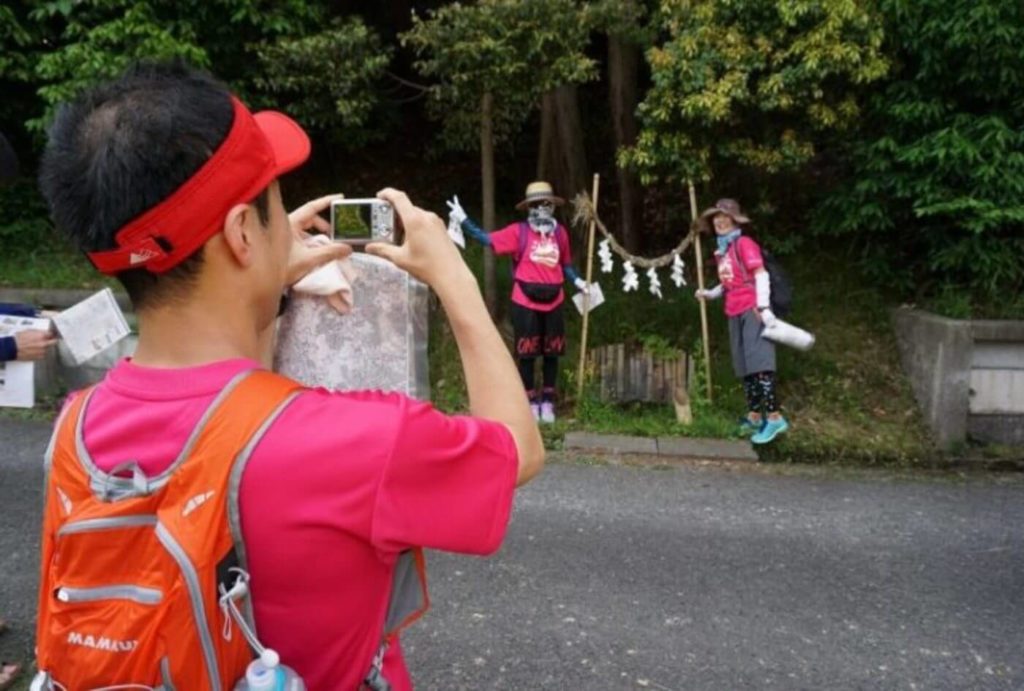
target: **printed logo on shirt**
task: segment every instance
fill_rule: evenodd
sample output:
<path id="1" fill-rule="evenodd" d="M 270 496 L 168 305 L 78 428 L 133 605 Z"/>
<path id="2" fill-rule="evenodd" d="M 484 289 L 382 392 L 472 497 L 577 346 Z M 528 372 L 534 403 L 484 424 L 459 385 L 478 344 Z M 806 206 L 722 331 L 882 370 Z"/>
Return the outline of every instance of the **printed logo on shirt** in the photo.
<path id="1" fill-rule="evenodd" d="M 720 282 L 724 285 L 731 283 L 735 277 L 732 260 L 731 256 L 728 253 L 720 258 L 718 265 L 718 271 Z"/>
<path id="2" fill-rule="evenodd" d="M 557 243 L 550 237 L 546 236 L 534 242 L 529 255 L 530 260 L 536 263 L 549 268 L 554 268 L 558 266 L 560 257 L 560 253 Z"/>
<path id="3" fill-rule="evenodd" d="M 182 512 L 183 518 L 188 516 L 214 496 L 215 492 L 211 490 L 205 493 L 199 494 L 188 500 Z"/>

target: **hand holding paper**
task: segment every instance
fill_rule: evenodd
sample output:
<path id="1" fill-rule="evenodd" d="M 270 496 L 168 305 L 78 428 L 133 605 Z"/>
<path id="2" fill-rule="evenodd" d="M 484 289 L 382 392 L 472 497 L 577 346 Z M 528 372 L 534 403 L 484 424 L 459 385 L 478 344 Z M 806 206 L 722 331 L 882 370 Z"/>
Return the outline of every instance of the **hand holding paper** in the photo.
<path id="1" fill-rule="evenodd" d="M 36 329 L 27 329 L 14 334 L 17 350 L 17 360 L 24 361 L 40 360 L 45 356 L 47 349 L 56 344 L 57 339 L 47 331 Z"/>
<path id="2" fill-rule="evenodd" d="M 591 311 L 602 304 L 605 300 L 601 286 L 595 282 L 589 284 L 588 289 L 586 293 L 582 291 L 575 294 L 572 298 L 573 303 L 581 315 L 584 313 L 584 301 L 586 298 L 587 304 L 587 312 Z"/>

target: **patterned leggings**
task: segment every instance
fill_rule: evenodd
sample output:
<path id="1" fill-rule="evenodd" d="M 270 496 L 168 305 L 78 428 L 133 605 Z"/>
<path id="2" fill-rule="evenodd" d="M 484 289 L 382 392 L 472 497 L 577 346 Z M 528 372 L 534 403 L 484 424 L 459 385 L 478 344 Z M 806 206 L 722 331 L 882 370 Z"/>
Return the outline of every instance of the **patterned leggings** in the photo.
<path id="1" fill-rule="evenodd" d="M 776 377 L 774 372 L 766 371 L 746 376 L 743 381 L 748 407 L 748 411 L 767 414 L 779 412 L 779 405 L 776 393 Z"/>
<path id="2" fill-rule="evenodd" d="M 541 393 L 541 400 L 554 403 L 555 397 L 555 388 L 558 371 L 558 356 L 547 355 L 542 358 L 543 386 Z M 531 403 L 538 401 L 537 391 L 535 387 L 535 364 L 537 357 L 520 357 L 517 362 L 522 381 Z"/>

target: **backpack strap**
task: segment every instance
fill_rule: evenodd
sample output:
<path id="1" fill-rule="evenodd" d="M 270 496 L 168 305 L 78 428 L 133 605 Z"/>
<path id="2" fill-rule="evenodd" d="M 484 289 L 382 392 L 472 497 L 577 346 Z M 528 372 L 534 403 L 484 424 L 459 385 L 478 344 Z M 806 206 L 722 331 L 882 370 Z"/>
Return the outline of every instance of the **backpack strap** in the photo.
<path id="1" fill-rule="evenodd" d="M 733 251 L 734 260 L 740 269 L 743 275 L 743 284 L 752 285 L 755 283 L 751 280 L 751 276 L 749 271 L 745 264 L 739 251 L 739 243 L 746 239 L 752 242 L 754 241 L 742 235 L 735 242 L 731 243 L 730 249 Z"/>
<path id="2" fill-rule="evenodd" d="M 528 245 L 528 238 L 529 228 L 528 223 L 524 221 L 519 221 L 517 228 L 517 249 L 513 257 L 513 275 L 524 255 Z"/>

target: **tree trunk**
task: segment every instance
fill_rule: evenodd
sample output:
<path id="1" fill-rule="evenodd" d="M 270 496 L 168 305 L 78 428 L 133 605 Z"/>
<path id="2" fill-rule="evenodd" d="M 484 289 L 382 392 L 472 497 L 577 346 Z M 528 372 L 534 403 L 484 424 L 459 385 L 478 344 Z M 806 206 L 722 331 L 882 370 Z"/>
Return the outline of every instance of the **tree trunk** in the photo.
<path id="1" fill-rule="evenodd" d="M 565 177 L 557 189 L 559 195 L 570 199 L 580 192 L 588 190 L 588 170 L 582 125 L 578 102 L 576 85 L 563 85 L 554 90 L 555 112 L 555 123 L 557 127 L 559 146 L 558 151 L 562 160 Z"/>
<path id="2" fill-rule="evenodd" d="M 542 180 L 551 181 L 559 177 L 558 163 L 555 151 L 556 130 L 554 101 L 552 91 L 543 95 L 541 105 L 539 148 L 537 158 L 537 167 L 536 180 Z"/>
<path id="3" fill-rule="evenodd" d="M 544 94 L 542 101 L 540 144 L 538 155 L 538 179 L 545 180 L 553 185 L 556 195 L 571 199 L 579 192 L 587 190 L 588 172 L 582 126 L 575 85 L 564 85 Z"/>
<path id="4" fill-rule="evenodd" d="M 493 120 L 493 97 L 491 93 L 486 93 L 482 96 L 481 109 L 481 148 L 483 227 L 486 233 L 495 229 L 495 182 Z M 494 252 L 484 247 L 484 298 L 490 314 L 495 317 L 497 313 L 497 293 Z"/>
<path id="5" fill-rule="evenodd" d="M 640 53 L 637 45 L 620 36 L 608 35 L 608 69 L 610 108 L 612 116 L 616 151 L 623 147 L 632 146 L 636 141 L 638 129 L 635 113 L 637 105 L 637 76 Z M 635 172 L 616 166 L 620 207 L 620 224 L 622 243 L 632 253 L 639 252 L 642 224 L 642 188 Z"/>

